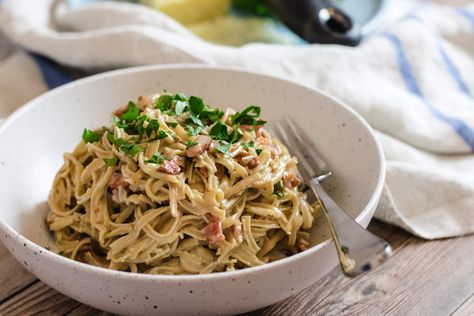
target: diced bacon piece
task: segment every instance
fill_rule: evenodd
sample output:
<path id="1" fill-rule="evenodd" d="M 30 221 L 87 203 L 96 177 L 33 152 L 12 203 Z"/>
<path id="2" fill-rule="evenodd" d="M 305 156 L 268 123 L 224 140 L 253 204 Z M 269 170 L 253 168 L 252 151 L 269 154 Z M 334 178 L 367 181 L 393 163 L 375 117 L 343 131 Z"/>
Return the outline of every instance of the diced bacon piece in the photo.
<path id="1" fill-rule="evenodd" d="M 307 250 L 309 248 L 310 244 L 307 240 L 303 238 L 299 238 L 297 241 L 297 248 L 301 251 Z"/>
<path id="2" fill-rule="evenodd" d="M 199 171 L 204 178 L 208 178 L 209 174 L 209 172 L 207 168 L 205 167 L 201 168 L 199 168 Z"/>
<path id="3" fill-rule="evenodd" d="M 216 243 L 225 239 L 225 235 L 223 234 L 221 221 L 217 217 L 213 216 L 211 216 L 210 221 L 205 228 L 205 231 L 207 239 L 210 244 L 212 244 Z"/>
<path id="4" fill-rule="evenodd" d="M 260 162 L 258 157 L 255 157 L 253 158 L 249 161 L 247 166 L 248 166 L 249 169 L 253 169 L 257 167 L 258 167 L 258 166 Z"/>
<path id="5" fill-rule="evenodd" d="M 121 186 L 128 186 L 128 183 L 124 181 L 124 178 L 122 174 L 120 173 L 114 173 L 109 180 L 108 186 L 114 189 L 116 189 L 120 187 Z"/>
<path id="6" fill-rule="evenodd" d="M 292 174 L 285 174 L 283 178 L 284 182 L 286 187 L 290 189 L 297 187 L 301 184 L 301 181 L 296 175 Z"/>
<path id="7" fill-rule="evenodd" d="M 173 175 L 177 175 L 181 172 L 185 165 L 185 157 L 176 156 L 169 160 L 164 160 L 161 164 L 159 168 L 159 171 L 169 174 Z"/>
<path id="8" fill-rule="evenodd" d="M 119 117 L 125 112 L 126 112 L 128 108 L 128 104 L 125 104 L 121 106 L 114 111 L 114 115 L 118 117 Z"/>
<path id="9" fill-rule="evenodd" d="M 240 220 L 238 222 L 234 224 L 233 229 L 233 235 L 236 240 L 240 243 L 241 243 L 243 239 L 242 232 L 242 224 Z"/>
<path id="10" fill-rule="evenodd" d="M 201 135 L 197 137 L 195 141 L 197 144 L 187 149 L 187 156 L 190 157 L 195 157 L 201 154 L 208 149 L 211 143 L 211 139 L 209 136 Z"/>
<path id="11" fill-rule="evenodd" d="M 119 190 L 116 188 L 115 187 L 112 191 L 112 200 L 117 203 L 120 203 L 119 194 Z"/>

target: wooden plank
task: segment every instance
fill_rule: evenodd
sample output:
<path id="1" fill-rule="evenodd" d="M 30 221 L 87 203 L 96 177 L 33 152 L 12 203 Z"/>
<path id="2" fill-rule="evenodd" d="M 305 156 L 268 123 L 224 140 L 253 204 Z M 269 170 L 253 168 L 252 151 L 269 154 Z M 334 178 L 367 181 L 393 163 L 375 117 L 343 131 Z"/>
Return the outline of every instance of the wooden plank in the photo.
<path id="1" fill-rule="evenodd" d="M 27 315 L 40 314 L 42 313 L 50 315 L 64 315 L 80 306 L 81 304 L 65 296 L 50 288 L 45 284 L 41 282 L 37 282 L 25 290 L 9 300 L 0 305 L 0 315 L 9 315 L 13 316 L 18 315 Z"/>
<path id="2" fill-rule="evenodd" d="M 319 315 L 448 315 L 457 309 L 474 291 L 474 236 L 426 242 L 413 238 L 388 262 L 377 270 L 368 275 L 356 279 L 349 283 L 343 283 L 332 288 L 331 294 L 316 304 L 306 309 L 305 313 Z"/>
<path id="3" fill-rule="evenodd" d="M 31 284 L 37 279 L 25 269 L 16 260 L 8 251 L 0 241 L 0 285 L 0 303 L 2 302 L 15 293 Z"/>
<path id="4" fill-rule="evenodd" d="M 474 294 L 453 313 L 452 316 L 470 316 L 474 315 Z"/>
<path id="5" fill-rule="evenodd" d="M 314 285 L 304 290 L 298 294 L 283 301 L 269 307 L 246 314 L 251 316 L 264 315 L 306 315 L 308 310 L 310 310 L 322 303 L 326 298 L 331 297 L 333 292 L 340 288 L 348 285 L 354 281 L 354 280 L 344 276 L 338 266 L 332 272 L 321 279 Z M 404 247 L 405 243 L 413 238 L 411 235 L 393 226 L 384 224 L 379 222 L 373 222 L 369 227 L 370 231 L 390 242 L 393 248 L 395 253 Z M 362 278 L 370 276 L 368 275 Z"/>

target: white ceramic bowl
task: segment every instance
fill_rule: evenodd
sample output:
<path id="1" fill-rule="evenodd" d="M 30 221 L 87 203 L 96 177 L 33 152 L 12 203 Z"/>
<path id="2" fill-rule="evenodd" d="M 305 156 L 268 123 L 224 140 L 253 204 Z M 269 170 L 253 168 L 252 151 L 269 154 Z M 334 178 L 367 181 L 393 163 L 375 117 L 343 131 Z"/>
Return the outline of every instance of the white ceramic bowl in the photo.
<path id="1" fill-rule="evenodd" d="M 177 276 L 143 275 L 102 269 L 70 260 L 45 249 L 52 241 L 44 222 L 48 209 L 47 198 L 54 175 L 62 164 L 62 154 L 73 149 L 80 139 L 83 128 L 94 128 L 110 122 L 110 114 L 116 107 L 137 96 L 160 92 L 164 89 L 202 96 L 212 106 L 241 108 L 251 104 L 262 105 L 264 118 L 271 120 L 283 115 L 291 115 L 308 132 L 336 175 L 330 184 L 332 197 L 364 226 L 368 225 L 380 197 L 384 178 L 384 163 L 382 151 L 370 128 L 360 116 L 343 104 L 320 92 L 280 79 L 236 70 L 181 65 L 132 68 L 98 75 L 71 83 L 37 98 L 13 114 L 0 130 L 0 238 L 17 260 L 40 279 L 57 290 L 83 303 L 114 313 L 140 315 L 159 313 L 165 315 L 190 314 L 220 314 L 241 313 L 269 305 L 297 293 L 315 282 L 336 266 L 337 260 L 332 242 L 326 240 L 303 252 L 286 259 L 258 267 L 238 271 L 203 275 Z M 317 235 L 319 240 L 327 237 L 322 226 Z"/>

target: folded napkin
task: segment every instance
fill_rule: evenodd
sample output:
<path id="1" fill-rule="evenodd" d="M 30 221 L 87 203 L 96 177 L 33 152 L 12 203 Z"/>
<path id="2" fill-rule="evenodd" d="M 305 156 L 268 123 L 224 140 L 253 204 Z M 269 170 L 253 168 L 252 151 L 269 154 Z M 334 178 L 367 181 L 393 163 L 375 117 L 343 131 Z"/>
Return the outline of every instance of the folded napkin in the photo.
<path id="1" fill-rule="evenodd" d="M 61 70 L 56 63 L 95 72 L 106 69 L 136 65 L 163 63 L 201 63 L 214 65 L 235 66 L 296 81 L 302 84 L 320 89 L 338 98 L 359 112 L 376 130 L 387 159 L 387 174 L 384 194 L 375 216 L 384 221 L 395 224 L 421 237 L 429 239 L 474 233 L 474 6 L 450 7 L 427 5 L 420 7 L 405 18 L 387 26 L 385 30 L 370 35 L 357 49 L 332 45 L 290 45 L 251 44 L 239 48 L 220 46 L 205 42 L 168 17 L 139 5 L 104 2 L 74 9 L 69 8 L 60 1 L 42 0 L 4 0 L 0 5 L 0 29 L 8 39 L 0 37 L 0 96 L 0 117 L 4 117 L 25 101 L 51 88 L 74 79 L 70 74 Z"/>

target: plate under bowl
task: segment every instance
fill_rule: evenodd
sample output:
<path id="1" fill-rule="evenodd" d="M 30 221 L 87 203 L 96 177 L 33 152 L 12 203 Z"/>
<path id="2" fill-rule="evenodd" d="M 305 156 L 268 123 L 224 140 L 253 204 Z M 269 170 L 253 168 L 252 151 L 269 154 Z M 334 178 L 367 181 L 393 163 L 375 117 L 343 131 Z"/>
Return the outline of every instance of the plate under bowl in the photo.
<path id="1" fill-rule="evenodd" d="M 44 222 L 48 209 L 46 201 L 55 174 L 62 163 L 62 154 L 72 150 L 80 139 L 83 128 L 92 128 L 108 124 L 111 119 L 110 113 L 118 106 L 138 96 L 160 92 L 165 89 L 203 97 L 212 106 L 240 109 L 251 104 L 261 105 L 264 117 L 270 121 L 284 115 L 291 115 L 308 133 L 336 175 L 328 185 L 334 199 L 365 227 L 370 221 L 381 194 L 384 177 L 383 153 L 370 128 L 361 117 L 348 107 L 320 92 L 280 79 L 242 71 L 199 66 L 176 65 L 139 67 L 106 73 L 77 81 L 54 90 L 34 99 L 11 116 L 0 131 L 0 238 L 19 262 L 40 279 L 57 290 L 83 303 L 114 313 L 140 315 L 160 313 L 166 315 L 189 314 L 220 314 L 241 313 L 269 305 L 297 293 L 315 282 L 336 266 L 337 259 L 332 242 L 326 240 L 301 253 L 289 258 L 254 268 L 231 272 L 204 275 L 176 276 L 145 275 L 115 271 L 94 267 L 67 259 L 43 248 L 52 242 Z M 322 226 L 319 239 L 326 237 Z"/>

